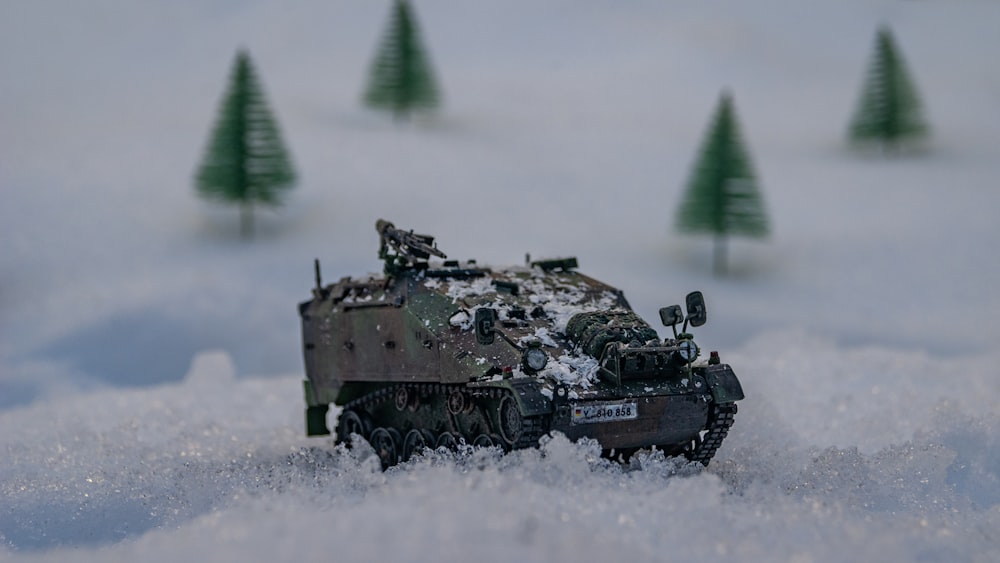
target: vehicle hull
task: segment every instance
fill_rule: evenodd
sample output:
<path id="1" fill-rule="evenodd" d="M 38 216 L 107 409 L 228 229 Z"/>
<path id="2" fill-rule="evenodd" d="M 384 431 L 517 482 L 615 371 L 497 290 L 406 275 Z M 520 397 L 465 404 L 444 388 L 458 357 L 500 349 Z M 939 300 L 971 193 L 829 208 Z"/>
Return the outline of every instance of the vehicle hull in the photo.
<path id="1" fill-rule="evenodd" d="M 686 318 L 677 306 L 663 308 L 660 320 L 672 327 L 673 338 L 660 339 L 656 331 L 632 310 L 622 291 L 578 272 L 576 259 L 549 260 L 498 269 L 449 261 L 434 266 L 425 260 L 430 256 L 444 257 L 428 235 L 418 235 L 378 221 L 384 273 L 322 285 L 318 263 L 312 299 L 299 304 L 305 369 L 306 428 L 308 436 L 335 433 L 338 442 L 351 443 L 355 434 L 372 443 L 386 468 L 425 448 L 460 444 L 493 445 L 509 450 L 536 446 L 546 433 L 559 432 L 573 440 L 596 439 L 604 450 L 629 454 L 639 448 L 656 447 L 707 465 L 727 434 L 744 391 L 734 373 L 713 351 L 708 360 L 697 361 L 700 351 L 686 327 L 705 323 L 705 306 L 701 292 L 688 293 Z M 341 408 L 333 430 L 326 419 L 332 405 Z M 679 335 L 676 325 L 683 316 L 683 329 Z"/>
<path id="2" fill-rule="evenodd" d="M 620 404 L 625 401 L 570 402 L 567 408 L 557 410 L 550 429 L 564 433 L 571 441 L 587 437 L 596 439 L 604 449 L 618 449 L 647 447 L 653 445 L 664 447 L 683 446 L 708 427 L 710 397 L 703 395 L 676 395 L 672 396 L 649 396 L 626 400 L 634 401 L 638 409 L 637 419 L 588 423 L 573 423 L 572 417 L 575 410 L 591 405 Z"/>

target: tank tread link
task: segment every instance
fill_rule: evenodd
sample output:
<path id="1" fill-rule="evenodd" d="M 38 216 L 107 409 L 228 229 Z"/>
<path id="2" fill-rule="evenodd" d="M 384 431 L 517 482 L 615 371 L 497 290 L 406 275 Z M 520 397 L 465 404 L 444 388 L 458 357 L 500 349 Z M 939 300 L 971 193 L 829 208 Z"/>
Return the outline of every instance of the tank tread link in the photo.
<path id="1" fill-rule="evenodd" d="M 506 451 L 537 446 L 541 437 L 556 430 L 571 439 L 596 438 L 606 455 L 626 458 L 639 449 L 653 447 L 707 466 L 726 438 L 744 391 L 734 372 L 713 350 L 705 361 L 688 328 L 704 325 L 707 313 L 701 292 L 688 293 L 684 312 L 679 304 L 660 308 L 660 319 L 674 334 L 661 340 L 655 330 L 633 311 L 620 290 L 577 272 L 576 258 L 527 262 L 525 266 L 496 269 L 455 261 L 431 264 L 430 257 L 446 258 L 430 236 L 397 229 L 390 222 L 377 221 L 384 272 L 364 279 L 344 277 L 334 284 L 322 285 L 318 260 L 312 300 L 300 303 L 305 367 L 306 434 L 330 435 L 326 419 L 331 404 L 342 408 L 335 428 L 337 442 L 348 442 L 355 434 L 372 444 L 384 467 L 406 460 L 427 447 L 498 446 Z"/>
<path id="2" fill-rule="evenodd" d="M 726 437 L 730 428 L 733 424 L 735 415 L 738 409 L 736 403 L 727 403 L 714 406 L 710 415 L 708 428 L 704 435 L 697 438 L 693 442 L 693 447 L 690 451 L 684 452 L 689 461 L 699 462 L 707 466 Z"/>

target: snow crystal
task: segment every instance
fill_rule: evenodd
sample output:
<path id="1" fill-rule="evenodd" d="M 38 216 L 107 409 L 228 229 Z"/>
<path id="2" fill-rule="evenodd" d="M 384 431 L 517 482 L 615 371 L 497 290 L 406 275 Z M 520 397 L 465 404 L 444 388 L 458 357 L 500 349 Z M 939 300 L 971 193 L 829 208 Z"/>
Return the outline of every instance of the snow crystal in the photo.
<path id="1" fill-rule="evenodd" d="M 599 365 L 595 358 L 580 354 L 563 354 L 547 364 L 540 374 L 566 385 L 587 388 L 596 383 Z"/>
<path id="2" fill-rule="evenodd" d="M 553 337 L 549 329 L 545 327 L 538 327 L 533 334 L 520 337 L 518 341 L 518 344 L 523 346 L 532 341 L 539 341 L 544 347 L 557 348 L 560 346 Z"/>
<path id="3" fill-rule="evenodd" d="M 457 302 L 467 297 L 481 296 L 491 293 L 496 293 L 496 289 L 493 285 L 493 278 L 489 276 L 485 276 L 468 280 L 463 280 L 449 279 L 446 294 L 448 297 L 452 298 L 453 302 Z"/>
<path id="4" fill-rule="evenodd" d="M 458 327 L 464 330 L 469 330 L 472 326 L 472 320 L 470 316 L 466 311 L 462 310 L 452 315 L 449 319 L 449 324 L 454 327 Z"/>

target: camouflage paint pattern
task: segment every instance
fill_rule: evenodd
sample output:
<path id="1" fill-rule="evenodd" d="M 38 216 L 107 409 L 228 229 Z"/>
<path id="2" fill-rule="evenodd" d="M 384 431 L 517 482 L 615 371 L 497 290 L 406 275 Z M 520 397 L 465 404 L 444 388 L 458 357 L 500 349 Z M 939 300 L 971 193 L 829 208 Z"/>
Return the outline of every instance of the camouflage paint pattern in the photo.
<path id="1" fill-rule="evenodd" d="M 520 416 L 543 419 L 546 430 L 559 430 L 572 439 L 595 438 L 606 448 L 638 448 L 656 445 L 679 454 L 696 448 L 722 406 L 743 398 L 743 391 L 732 369 L 724 364 L 683 360 L 683 344 L 697 351 L 689 334 L 660 340 L 655 331 L 633 312 L 621 291 L 575 271 L 576 259 L 537 262 L 521 267 L 493 268 L 451 261 L 433 265 L 423 259 L 441 255 L 431 237 L 398 230 L 381 220 L 377 227 L 384 240 L 380 254 L 386 265 L 384 274 L 363 279 L 344 278 L 325 287 L 318 281 L 311 300 L 300 304 L 306 373 L 307 433 L 329 434 L 324 418 L 329 405 L 357 405 L 365 397 L 382 397 L 368 402 L 362 416 L 400 436 L 416 429 L 429 442 L 446 430 L 471 440 L 476 434 L 505 439 L 504 417 L 515 426 L 519 424 L 502 397 L 510 397 Z M 480 309 L 488 309 L 495 321 L 488 339 L 474 326 Z M 527 358 L 530 349 L 543 351 L 547 361 L 542 369 L 533 369 Z"/>

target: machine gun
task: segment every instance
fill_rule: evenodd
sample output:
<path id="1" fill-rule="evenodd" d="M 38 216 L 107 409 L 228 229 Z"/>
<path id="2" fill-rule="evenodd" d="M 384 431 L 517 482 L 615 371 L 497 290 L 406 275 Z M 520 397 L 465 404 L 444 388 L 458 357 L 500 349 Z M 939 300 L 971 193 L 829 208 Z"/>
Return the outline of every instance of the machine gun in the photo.
<path id="1" fill-rule="evenodd" d="M 391 274 L 399 268 L 408 266 L 412 262 L 428 259 L 431 255 L 442 258 L 446 258 L 445 254 L 438 249 L 434 243 L 434 237 L 429 235 L 415 234 L 412 230 L 404 231 L 396 228 L 391 222 L 380 219 L 376 221 L 376 229 L 380 236 L 380 242 L 379 257 L 385 261 L 386 272 Z M 390 254 L 390 247 L 396 253 Z"/>

